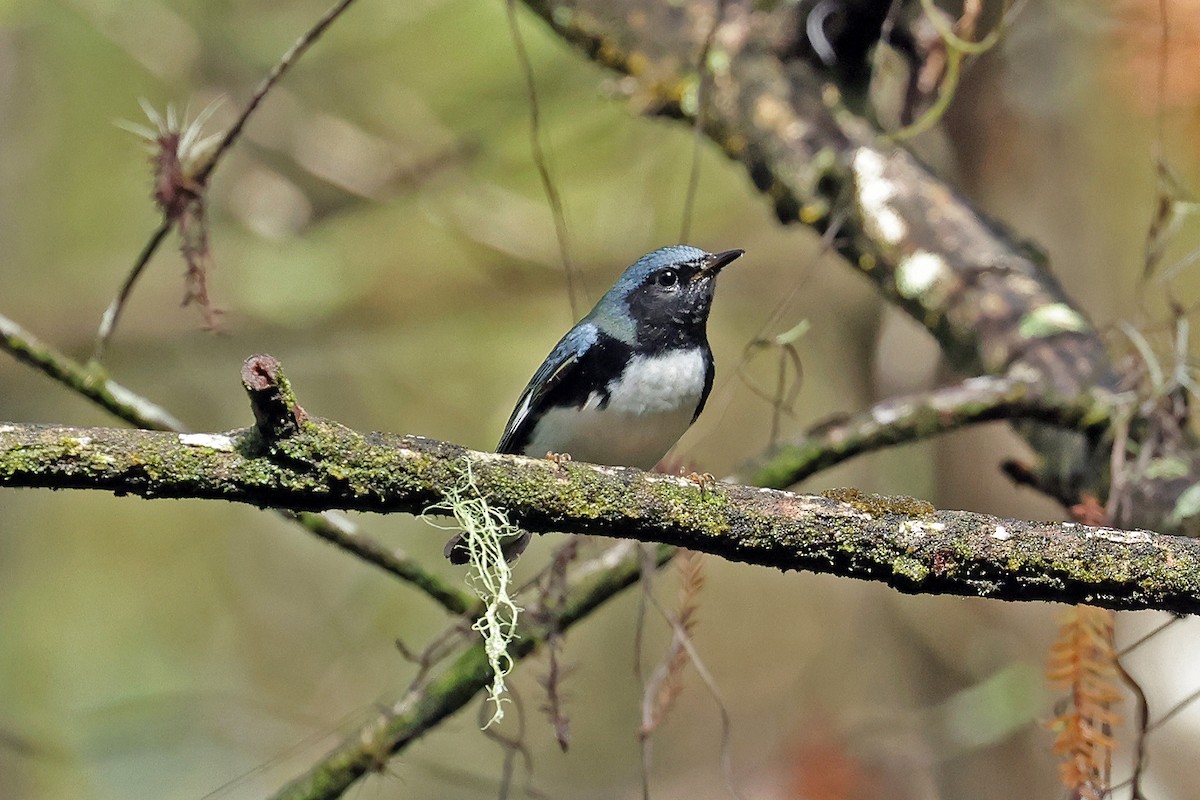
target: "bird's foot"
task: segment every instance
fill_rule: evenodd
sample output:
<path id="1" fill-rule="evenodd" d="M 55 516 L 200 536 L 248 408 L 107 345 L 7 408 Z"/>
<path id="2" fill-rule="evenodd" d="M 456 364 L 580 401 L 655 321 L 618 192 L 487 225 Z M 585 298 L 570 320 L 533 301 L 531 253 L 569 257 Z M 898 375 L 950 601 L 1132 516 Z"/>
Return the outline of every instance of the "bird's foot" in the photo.
<path id="1" fill-rule="evenodd" d="M 706 494 L 710 490 L 717 484 L 717 480 L 715 476 L 708 472 L 703 473 L 691 472 L 685 477 L 690 481 L 698 486 L 702 494 Z"/>

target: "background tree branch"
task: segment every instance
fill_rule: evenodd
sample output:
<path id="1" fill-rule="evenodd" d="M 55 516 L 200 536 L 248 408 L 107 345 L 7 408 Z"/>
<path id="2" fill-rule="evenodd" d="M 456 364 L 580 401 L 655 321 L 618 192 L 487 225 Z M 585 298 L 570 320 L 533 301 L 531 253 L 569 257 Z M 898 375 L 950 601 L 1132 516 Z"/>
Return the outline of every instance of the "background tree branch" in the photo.
<path id="1" fill-rule="evenodd" d="M 853 457 L 884 448 L 921 440 L 968 426 L 994 420 L 1039 420 L 1066 429 L 1100 434 L 1130 413 L 1130 399 L 1099 390 L 1085 391 L 1065 400 L 1045 395 L 1043 386 L 1003 377 L 980 376 L 913 396 L 889 398 L 860 413 L 833 418 L 813 426 L 804 437 L 778 445 L 772 451 L 747 463 L 739 471 L 746 483 L 783 489 Z"/>

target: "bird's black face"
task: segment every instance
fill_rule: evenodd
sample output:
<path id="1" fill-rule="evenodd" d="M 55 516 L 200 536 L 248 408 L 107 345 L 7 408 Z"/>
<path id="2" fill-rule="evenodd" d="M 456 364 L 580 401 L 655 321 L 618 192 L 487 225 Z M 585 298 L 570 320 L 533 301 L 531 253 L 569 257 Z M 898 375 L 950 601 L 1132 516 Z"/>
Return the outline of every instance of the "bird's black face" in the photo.
<path id="1" fill-rule="evenodd" d="M 629 312 L 636 325 L 638 346 L 645 348 L 698 343 L 704 341 L 706 324 L 712 301 L 716 277 L 722 268 L 740 256 L 743 250 L 732 250 L 714 254 L 704 254 L 689 260 L 670 262 L 648 273 L 643 279 L 625 298 Z"/>

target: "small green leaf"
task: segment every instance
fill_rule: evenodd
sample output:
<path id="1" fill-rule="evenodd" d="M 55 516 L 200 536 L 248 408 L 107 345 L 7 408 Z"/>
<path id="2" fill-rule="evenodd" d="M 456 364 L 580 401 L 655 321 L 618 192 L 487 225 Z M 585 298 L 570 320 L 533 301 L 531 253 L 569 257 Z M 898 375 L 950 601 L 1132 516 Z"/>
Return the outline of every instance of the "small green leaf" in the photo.
<path id="1" fill-rule="evenodd" d="M 1174 523 L 1180 523 L 1189 518 L 1200 514 L 1200 483 L 1190 487 L 1181 493 L 1170 516 L 1170 520 Z"/>
<path id="2" fill-rule="evenodd" d="M 807 334 L 811 326 L 810 322 L 806 318 L 790 329 L 774 337 L 774 343 L 779 346 L 787 346 L 797 341 Z"/>
<path id="3" fill-rule="evenodd" d="M 1144 476 L 1150 479 L 1173 479 L 1185 477 L 1188 473 L 1188 465 L 1183 459 L 1172 457 L 1163 457 L 1151 460 L 1145 467 Z"/>
<path id="4" fill-rule="evenodd" d="M 1019 334 L 1026 339 L 1040 338 L 1063 332 L 1084 331 L 1090 327 L 1081 314 L 1065 303 L 1055 303 L 1039 307 L 1028 313 L 1019 321 Z"/>

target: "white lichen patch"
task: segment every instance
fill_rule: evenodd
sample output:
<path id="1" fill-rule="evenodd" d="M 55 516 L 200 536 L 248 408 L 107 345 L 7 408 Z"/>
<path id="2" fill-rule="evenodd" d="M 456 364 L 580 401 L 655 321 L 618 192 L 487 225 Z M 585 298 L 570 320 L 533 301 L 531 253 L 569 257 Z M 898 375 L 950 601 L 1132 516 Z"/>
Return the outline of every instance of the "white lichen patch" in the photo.
<path id="1" fill-rule="evenodd" d="M 525 463 L 543 462 L 547 459 L 525 456 L 518 454 L 507 454 L 484 451 L 474 451 L 468 456 L 472 463 L 492 463 L 512 459 Z M 401 458 L 412 458 L 421 455 L 418 451 L 406 448 L 400 448 L 396 452 Z"/>
<path id="2" fill-rule="evenodd" d="M 997 379 L 991 376 L 974 376 L 963 379 L 960 384 L 962 388 L 974 393 L 978 393 L 987 392 L 1007 382 L 1003 379 Z"/>
<path id="3" fill-rule="evenodd" d="M 1030 364 L 1023 362 L 1018 362 L 1009 368 L 1007 374 L 1010 379 L 1017 381 L 1022 381 L 1028 383 L 1036 383 L 1043 379 L 1042 375 L 1038 370 Z"/>
<path id="4" fill-rule="evenodd" d="M 995 530 L 992 534 L 992 537 L 998 540 L 1004 541 L 1011 538 L 1012 534 L 1004 525 L 997 525 Z"/>
<path id="5" fill-rule="evenodd" d="M 871 409 L 871 417 L 873 422 L 882 427 L 890 426 L 907 414 L 911 412 L 911 405 L 904 403 L 894 403 L 890 404 L 881 404 Z"/>
<path id="6" fill-rule="evenodd" d="M 616 566 L 630 556 L 634 550 L 638 547 L 639 543 L 632 540 L 618 540 L 618 543 L 608 548 L 599 556 L 588 560 L 576 571 L 572 573 L 576 580 L 583 580 L 590 576 L 612 568 Z"/>
<path id="7" fill-rule="evenodd" d="M 91 437 L 85 436 L 81 436 L 77 437 L 67 437 L 65 441 L 81 447 L 87 447 L 93 441 Z"/>
<path id="8" fill-rule="evenodd" d="M 868 147 L 861 147 L 856 152 L 852 161 L 852 169 L 858 196 L 858 204 L 862 211 L 864 225 L 869 235 L 891 245 L 899 244 L 907 235 L 907 225 L 891 205 L 898 192 L 894 184 L 885 177 L 886 161 L 882 155 Z"/>
<path id="9" fill-rule="evenodd" d="M 8 425 L 0 425 L 0 433 L 7 433 L 12 432 L 17 430 L 16 426 Z"/>
<path id="10" fill-rule="evenodd" d="M 620 476 L 625 467 L 601 465 L 592 465 L 595 472 L 608 477 L 616 477 Z M 664 478 L 670 480 L 679 476 L 664 475 Z"/>
<path id="11" fill-rule="evenodd" d="M 848 502 L 830 499 L 837 503 L 837 510 L 843 516 L 864 521 L 871 521 L 876 518 L 870 513 L 857 508 Z M 828 513 L 828 508 L 826 506 L 808 501 L 801 501 L 799 504 L 801 509 L 806 512 L 815 512 Z"/>
<path id="12" fill-rule="evenodd" d="M 180 434 L 178 438 L 181 445 L 196 447 L 202 447 L 223 452 L 233 452 L 235 448 L 233 439 L 227 435 L 219 434 L 195 433 L 197 434 Z"/>
<path id="13" fill-rule="evenodd" d="M 1089 326 L 1083 316 L 1065 303 L 1055 303 L 1039 307 L 1031 311 L 1020 320 L 1018 327 L 1019 334 L 1026 339 L 1044 337 L 1065 332 L 1076 332 L 1088 330 Z"/>
<path id="14" fill-rule="evenodd" d="M 1152 542 L 1154 534 L 1144 530 L 1136 530 L 1130 531 L 1107 528 L 1095 528 L 1084 532 L 1087 538 L 1097 538 L 1120 544 L 1139 544 Z"/>
<path id="15" fill-rule="evenodd" d="M 938 287 L 945 284 L 951 273 L 944 259 L 939 255 L 923 250 L 918 250 L 900 261 L 896 269 L 896 289 L 903 298 L 921 300 L 923 304 L 928 306 L 939 300 L 931 294 Z"/>
<path id="16" fill-rule="evenodd" d="M 944 523 L 936 522 L 928 522 L 921 520 L 906 520 L 901 522 L 898 531 L 900 536 L 910 538 L 920 538 L 931 532 L 939 532 L 944 531 L 946 527 Z"/>

